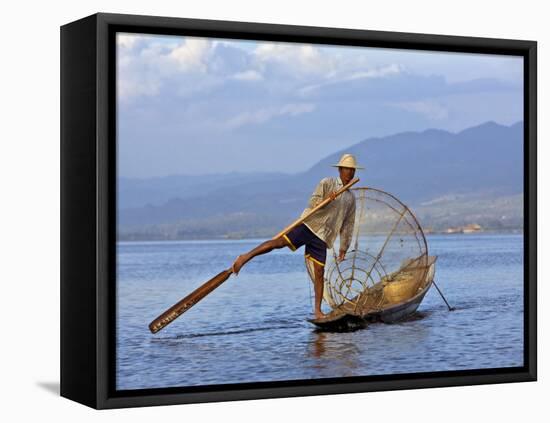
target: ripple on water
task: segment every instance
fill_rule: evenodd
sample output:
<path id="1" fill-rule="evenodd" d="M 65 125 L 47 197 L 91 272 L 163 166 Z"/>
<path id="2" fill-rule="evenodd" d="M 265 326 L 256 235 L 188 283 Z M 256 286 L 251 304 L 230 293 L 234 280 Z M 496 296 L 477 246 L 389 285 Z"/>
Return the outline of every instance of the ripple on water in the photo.
<path id="1" fill-rule="evenodd" d="M 518 366 L 523 366 L 523 285 L 522 238 L 514 235 L 462 237 L 429 236 L 430 254 L 438 255 L 436 281 L 456 310 L 450 313 L 435 290 L 430 290 L 415 316 L 396 324 L 371 324 L 367 329 L 346 333 L 319 333 L 304 319 L 311 316 L 311 287 L 304 270 L 303 255 L 285 250 L 279 250 L 250 263 L 237 278 L 232 278 L 157 335 L 151 335 L 146 325 L 159 313 L 228 265 L 235 256 L 256 245 L 257 241 L 174 243 L 126 243 L 119 248 L 117 290 L 117 389 L 129 389 L 320 378 Z"/>

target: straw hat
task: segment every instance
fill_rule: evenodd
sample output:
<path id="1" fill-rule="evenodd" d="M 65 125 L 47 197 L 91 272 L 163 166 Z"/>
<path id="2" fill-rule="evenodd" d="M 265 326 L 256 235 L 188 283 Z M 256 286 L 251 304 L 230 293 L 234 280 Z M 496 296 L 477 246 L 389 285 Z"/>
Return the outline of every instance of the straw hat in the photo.
<path id="1" fill-rule="evenodd" d="M 361 167 L 357 165 L 356 160 L 354 156 L 350 154 L 343 154 L 338 164 L 332 165 L 334 167 L 343 167 L 359 169 L 364 169 L 364 167 Z"/>

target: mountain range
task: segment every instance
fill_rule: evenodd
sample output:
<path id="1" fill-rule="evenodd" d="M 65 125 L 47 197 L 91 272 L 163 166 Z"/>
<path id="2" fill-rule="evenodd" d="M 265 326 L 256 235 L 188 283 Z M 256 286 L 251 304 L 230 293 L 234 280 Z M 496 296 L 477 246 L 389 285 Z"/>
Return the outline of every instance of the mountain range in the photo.
<path id="1" fill-rule="evenodd" d="M 423 226 L 441 230 L 446 226 L 477 223 L 488 229 L 521 229 L 523 220 L 523 121 L 510 126 L 489 122 L 455 133 L 432 128 L 421 132 L 405 132 L 385 137 L 369 138 L 329 155 L 304 172 L 294 174 L 274 173 L 240 173 L 197 175 L 177 175 L 145 179 L 119 178 L 117 185 L 118 239 L 178 239 L 264 237 L 277 232 L 300 215 L 317 183 L 324 177 L 337 175 L 337 170 L 330 165 L 337 163 L 342 153 L 352 153 L 365 168 L 355 174 L 362 180 L 358 185 L 381 189 L 394 195 L 406 204 L 417 214 Z"/>

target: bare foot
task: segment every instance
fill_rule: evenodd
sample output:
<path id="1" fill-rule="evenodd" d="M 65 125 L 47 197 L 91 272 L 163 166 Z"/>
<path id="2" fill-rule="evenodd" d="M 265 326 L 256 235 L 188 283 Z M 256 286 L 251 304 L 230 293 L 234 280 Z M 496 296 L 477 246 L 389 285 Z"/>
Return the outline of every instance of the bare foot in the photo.
<path id="1" fill-rule="evenodd" d="M 246 256 L 244 255 L 239 255 L 232 265 L 232 270 L 235 275 L 239 275 L 238 274 L 243 265 L 245 264 L 246 260 Z"/>
<path id="2" fill-rule="evenodd" d="M 320 311 L 315 311 L 315 319 L 321 319 L 327 317 L 327 314 L 326 314 L 319 310 Z"/>

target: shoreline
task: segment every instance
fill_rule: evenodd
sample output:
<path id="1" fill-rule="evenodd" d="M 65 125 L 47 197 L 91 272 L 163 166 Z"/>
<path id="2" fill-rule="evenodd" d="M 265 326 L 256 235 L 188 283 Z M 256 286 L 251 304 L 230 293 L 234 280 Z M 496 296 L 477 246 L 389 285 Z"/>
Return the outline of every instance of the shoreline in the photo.
<path id="1" fill-rule="evenodd" d="M 254 237 L 233 238 L 227 237 L 219 237 L 217 238 L 191 238 L 169 239 L 133 239 L 117 238 L 117 243 L 143 243 L 147 242 L 151 243 L 190 242 L 246 242 L 257 240 L 262 241 L 268 238 Z M 477 235 L 524 235 L 524 229 L 514 229 L 512 230 L 487 230 L 472 232 L 455 232 L 451 233 L 445 232 L 423 232 L 426 238 L 433 236 L 460 236 L 469 237 Z M 379 236 L 385 234 L 378 234 Z"/>

